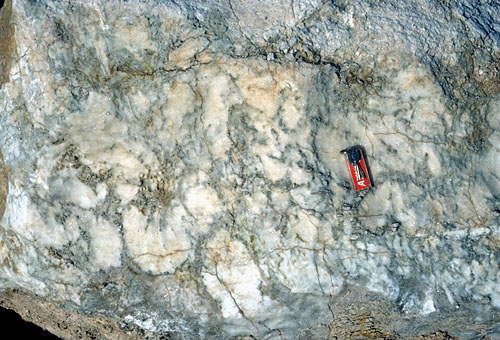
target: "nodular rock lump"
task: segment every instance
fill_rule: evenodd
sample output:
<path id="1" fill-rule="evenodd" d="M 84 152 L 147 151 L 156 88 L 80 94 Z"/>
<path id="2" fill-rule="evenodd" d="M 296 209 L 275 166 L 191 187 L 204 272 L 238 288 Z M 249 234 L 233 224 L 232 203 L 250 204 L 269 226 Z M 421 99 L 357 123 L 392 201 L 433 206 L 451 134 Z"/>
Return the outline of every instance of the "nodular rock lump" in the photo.
<path id="1" fill-rule="evenodd" d="M 498 338 L 500 334 L 500 63 L 500 4 L 495 1 L 315 1 L 288 0 L 172 1 L 22 1 L 6 1 L 0 14 L 0 217 L 0 303 L 66 339 L 331 339 Z M 364 146 L 375 185 L 370 191 L 354 193 L 343 156 L 339 151 L 353 145 Z"/>

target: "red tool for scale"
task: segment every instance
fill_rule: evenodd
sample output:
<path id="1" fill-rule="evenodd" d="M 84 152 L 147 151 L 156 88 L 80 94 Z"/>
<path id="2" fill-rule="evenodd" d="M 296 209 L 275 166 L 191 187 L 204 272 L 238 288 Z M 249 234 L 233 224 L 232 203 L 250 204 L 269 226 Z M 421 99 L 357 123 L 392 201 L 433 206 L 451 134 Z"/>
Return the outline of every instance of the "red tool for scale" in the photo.
<path id="1" fill-rule="evenodd" d="M 362 149 L 356 146 L 351 147 L 341 151 L 346 157 L 346 159 L 353 183 L 355 190 L 358 191 L 368 189 L 372 187 L 372 185 L 363 153 Z"/>

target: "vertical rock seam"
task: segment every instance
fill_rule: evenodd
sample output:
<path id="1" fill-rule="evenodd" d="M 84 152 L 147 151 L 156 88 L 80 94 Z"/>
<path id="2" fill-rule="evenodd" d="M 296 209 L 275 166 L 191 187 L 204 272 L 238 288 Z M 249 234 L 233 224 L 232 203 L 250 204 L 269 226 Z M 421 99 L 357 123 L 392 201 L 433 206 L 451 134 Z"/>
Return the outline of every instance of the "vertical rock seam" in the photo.
<path id="1" fill-rule="evenodd" d="M 14 27 L 11 22 L 12 8 L 12 2 L 9 0 L 4 3 L 3 7 L 0 7 L 0 85 L 1 85 L 9 80 L 9 72 L 12 62 L 12 54 L 15 49 L 13 37 L 14 33 Z"/>
<path id="2" fill-rule="evenodd" d="M 0 86 L 9 80 L 9 72 L 12 62 L 12 53 L 14 50 L 14 40 L 12 40 L 14 28 L 11 22 L 12 4 L 10 0 L 6 2 L 2 1 L 0 3 Z M 3 161 L 3 156 L 0 149 L 0 222 L 3 216 L 5 207 L 5 203 L 8 191 L 8 173 Z"/>
<path id="3" fill-rule="evenodd" d="M 0 151 L 0 222 L 2 218 L 4 213 L 5 208 L 5 204 L 8 192 L 8 173 L 7 168 L 5 165 L 4 166 L 2 153 Z"/>

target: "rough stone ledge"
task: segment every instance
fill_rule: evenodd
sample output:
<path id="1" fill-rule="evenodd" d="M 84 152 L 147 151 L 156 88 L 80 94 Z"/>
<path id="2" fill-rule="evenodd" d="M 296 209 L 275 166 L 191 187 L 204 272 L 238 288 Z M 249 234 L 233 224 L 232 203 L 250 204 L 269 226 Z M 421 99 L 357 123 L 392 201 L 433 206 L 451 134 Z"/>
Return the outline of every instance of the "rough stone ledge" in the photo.
<path id="1" fill-rule="evenodd" d="M 69 340 L 86 339 L 113 340 L 152 339 L 158 340 L 167 338 L 151 334 L 144 330 L 126 330 L 119 327 L 120 322 L 111 318 L 102 316 L 89 316 L 66 309 L 62 309 L 55 304 L 48 301 L 35 295 L 24 292 L 15 289 L 5 291 L 0 293 L 0 306 L 16 311 L 24 320 L 34 323 L 61 338 Z"/>

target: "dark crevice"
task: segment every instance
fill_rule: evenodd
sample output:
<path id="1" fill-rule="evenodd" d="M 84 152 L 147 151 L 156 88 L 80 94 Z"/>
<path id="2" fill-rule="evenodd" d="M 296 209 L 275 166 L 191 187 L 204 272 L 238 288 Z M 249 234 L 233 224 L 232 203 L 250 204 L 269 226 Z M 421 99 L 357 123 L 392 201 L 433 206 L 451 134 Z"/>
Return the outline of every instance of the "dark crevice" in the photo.
<path id="1" fill-rule="evenodd" d="M 15 338 L 22 339 L 56 340 L 60 340 L 60 338 L 56 336 L 36 325 L 30 322 L 23 320 L 15 311 L 7 309 L 0 307 L 0 317 L 4 326 L 3 332 L 12 334 L 16 334 Z M 10 328 L 10 332 L 8 331 Z"/>

